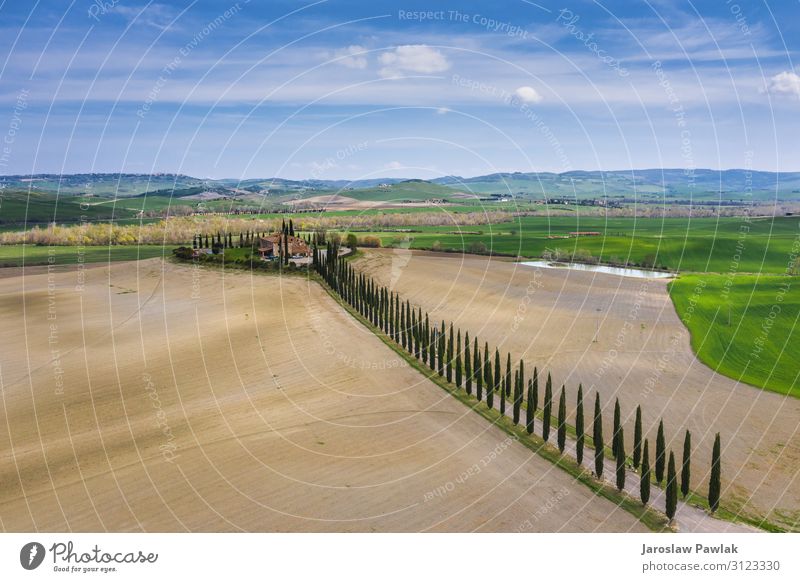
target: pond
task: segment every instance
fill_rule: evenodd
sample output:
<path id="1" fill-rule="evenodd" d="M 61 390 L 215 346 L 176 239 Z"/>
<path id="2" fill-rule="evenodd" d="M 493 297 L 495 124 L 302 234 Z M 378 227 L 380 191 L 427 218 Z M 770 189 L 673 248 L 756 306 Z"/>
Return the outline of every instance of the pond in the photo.
<path id="1" fill-rule="evenodd" d="M 665 279 L 674 277 L 675 273 L 632 268 L 616 267 L 601 265 L 594 265 L 579 263 L 566 263 L 540 260 L 542 261 L 524 261 L 519 264 L 532 267 L 547 268 L 564 269 L 596 272 L 626 277 L 649 279 Z"/>

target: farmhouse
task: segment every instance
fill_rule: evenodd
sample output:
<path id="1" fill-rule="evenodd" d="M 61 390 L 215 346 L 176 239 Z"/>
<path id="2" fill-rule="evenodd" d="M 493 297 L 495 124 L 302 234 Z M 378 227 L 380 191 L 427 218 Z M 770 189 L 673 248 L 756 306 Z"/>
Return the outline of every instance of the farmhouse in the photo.
<path id="1" fill-rule="evenodd" d="M 284 248 L 284 237 L 288 246 L 288 253 L 290 257 L 310 257 L 311 251 L 307 243 L 300 237 L 277 233 L 264 237 L 259 237 L 258 241 L 258 251 L 262 259 L 266 259 L 282 255 Z"/>

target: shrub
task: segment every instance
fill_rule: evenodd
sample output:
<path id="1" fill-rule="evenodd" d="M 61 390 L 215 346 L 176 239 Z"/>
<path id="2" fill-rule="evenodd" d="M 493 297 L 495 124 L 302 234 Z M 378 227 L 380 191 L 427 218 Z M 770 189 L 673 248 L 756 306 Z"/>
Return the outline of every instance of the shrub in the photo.
<path id="1" fill-rule="evenodd" d="M 468 248 L 468 251 L 473 254 L 484 254 L 488 252 L 488 248 L 484 243 L 479 241 L 475 241 L 470 244 Z"/>
<path id="2" fill-rule="evenodd" d="M 173 250 L 173 254 L 178 258 L 186 260 L 193 258 L 193 249 L 186 247 L 182 246 L 177 248 Z"/>
<path id="3" fill-rule="evenodd" d="M 378 248 L 382 247 L 380 238 L 376 236 L 368 235 L 369 236 L 362 237 L 359 241 L 358 246 L 370 248 Z"/>

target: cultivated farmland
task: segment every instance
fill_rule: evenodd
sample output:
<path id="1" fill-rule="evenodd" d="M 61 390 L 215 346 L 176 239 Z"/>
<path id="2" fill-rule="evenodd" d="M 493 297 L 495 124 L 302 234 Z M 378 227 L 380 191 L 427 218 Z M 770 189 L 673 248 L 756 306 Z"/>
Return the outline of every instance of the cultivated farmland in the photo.
<path id="1" fill-rule="evenodd" d="M 4 529 L 14 531 L 239 531 L 642 531 L 634 517 L 575 483 L 567 475 L 517 443 L 419 374 L 338 306 L 317 283 L 298 277 L 272 277 L 179 265 L 156 259 L 76 270 L 56 269 L 0 279 L 2 415 L 8 427 L 0 435 L 0 513 Z"/>
<path id="2" fill-rule="evenodd" d="M 434 321 L 444 319 L 511 354 L 513 361 L 523 357 L 529 370 L 535 365 L 553 372 L 555 384 L 567 383 L 571 404 L 580 381 L 590 397 L 595 390 L 601 392 L 608 426 L 615 396 L 619 396 L 625 433 L 633 435 L 633 416 L 636 405 L 642 405 L 645 434 L 653 443 L 659 418 L 664 419 L 668 447 L 680 452 L 683 427 L 691 429 L 696 452 L 693 488 L 701 490 L 706 487 L 713 437 L 719 431 L 724 441 L 723 508 L 756 519 L 764 518 L 782 528 L 797 528 L 800 493 L 795 481 L 800 461 L 800 444 L 795 436 L 800 417 L 799 401 L 739 384 L 715 373 L 695 358 L 690 345 L 690 335 L 675 313 L 663 281 L 630 279 L 583 272 L 523 267 L 501 260 L 393 249 L 367 252 L 356 264 L 359 268 L 430 313 Z M 569 406 L 568 419 L 572 419 L 573 407 Z"/>

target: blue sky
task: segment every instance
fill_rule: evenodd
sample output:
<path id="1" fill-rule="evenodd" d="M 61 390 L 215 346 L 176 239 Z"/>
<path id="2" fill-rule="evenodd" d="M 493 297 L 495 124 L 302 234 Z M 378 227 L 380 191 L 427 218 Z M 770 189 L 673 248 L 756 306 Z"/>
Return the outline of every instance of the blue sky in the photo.
<path id="1" fill-rule="evenodd" d="M 500 171 L 553 171 L 658 167 L 800 170 L 800 78 L 793 68 L 800 42 L 800 1 L 640 1 L 485 2 L 217 1 L 136 2 L 127 0 L 0 1 L 0 92 L 2 96 L 0 173 L 177 172 L 212 178 L 282 177 L 331 179 L 400 176 L 429 178 L 449 174 L 469 176 Z"/>

